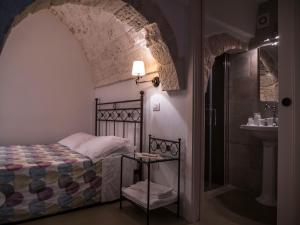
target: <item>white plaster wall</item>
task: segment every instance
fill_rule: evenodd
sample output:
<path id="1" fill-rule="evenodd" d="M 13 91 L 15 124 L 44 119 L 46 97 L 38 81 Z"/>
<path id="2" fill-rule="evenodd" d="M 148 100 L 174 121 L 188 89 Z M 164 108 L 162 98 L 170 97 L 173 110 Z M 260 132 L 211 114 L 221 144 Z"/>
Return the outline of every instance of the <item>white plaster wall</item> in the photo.
<path id="1" fill-rule="evenodd" d="M 115 101 L 133 99 L 139 98 L 139 93 L 142 89 L 145 92 L 144 103 L 144 151 L 148 151 L 148 135 L 150 134 L 156 137 L 171 139 L 175 139 L 182 138 L 183 142 L 182 147 L 183 147 L 181 177 L 181 187 L 184 198 L 183 202 L 188 198 L 187 196 L 188 192 L 184 186 L 191 180 L 185 176 L 185 171 L 190 164 L 190 161 L 185 162 L 187 155 L 191 153 L 192 150 L 188 142 L 189 129 L 191 117 L 190 115 L 192 106 L 190 100 L 191 98 L 188 90 L 171 93 L 162 91 L 160 85 L 158 88 L 154 88 L 151 83 L 140 84 L 137 86 L 134 80 L 116 83 L 115 84 L 95 89 L 95 97 L 100 98 L 101 102 Z M 152 167 L 152 179 L 156 182 L 177 188 L 177 165 L 175 162 Z M 160 104 L 160 111 L 153 111 L 153 106 L 156 102 Z M 145 80 L 150 78 L 145 77 Z"/>
<path id="2" fill-rule="evenodd" d="M 164 14 L 167 19 L 168 22 L 172 28 L 177 40 L 178 53 L 179 57 L 183 57 L 187 56 L 189 48 L 189 39 L 188 24 L 189 16 L 187 13 L 188 2 L 189 0 L 152 0 L 154 2 L 159 6 L 161 10 Z"/>
<path id="3" fill-rule="evenodd" d="M 139 98 L 139 93 L 142 89 L 145 93 L 144 100 L 144 123 L 145 121 L 144 130 L 144 151 L 148 151 L 148 135 L 151 134 L 154 136 L 169 139 L 175 139 L 182 138 L 183 140 L 184 152 L 186 149 L 186 145 L 188 124 L 187 123 L 189 103 L 187 100 L 187 91 L 182 91 L 175 94 L 162 91 L 160 85 L 158 88 L 154 88 L 151 83 L 136 85 L 134 80 L 122 82 L 96 89 L 95 92 L 95 96 L 99 98 L 101 102 L 115 101 L 133 99 Z M 177 181 L 174 176 L 169 175 L 177 172 L 176 167 L 161 167 L 165 168 L 153 177 L 158 181 L 175 187 L 176 187 Z M 156 102 L 160 104 L 160 111 L 153 111 L 153 106 Z"/>
<path id="4" fill-rule="evenodd" d="M 255 34 L 257 9 L 258 7 L 258 2 L 254 0 L 228 0 L 224 1 L 220 0 L 205 0 L 205 35 L 207 36 L 218 33 L 226 32 L 246 42 L 250 40 Z"/>
<path id="5" fill-rule="evenodd" d="M 175 1 L 173 0 L 153 0 L 161 9 L 173 30 L 177 41 L 179 57 L 182 57 L 185 68 L 182 74 L 186 76 L 187 84 L 186 90 L 184 90 L 172 93 L 162 93 L 166 104 L 160 107 L 165 107 L 165 111 L 158 112 L 152 112 L 153 116 L 157 121 L 157 123 L 149 123 L 153 128 L 153 133 L 160 129 L 162 137 L 168 138 L 168 134 L 174 134 L 173 138 L 178 138 L 178 134 L 183 140 L 183 151 L 181 163 L 181 213 L 184 218 L 188 220 L 192 220 L 192 198 L 193 194 L 192 185 L 192 161 L 193 157 L 192 146 L 192 136 L 193 120 L 192 116 L 193 108 L 193 78 L 192 57 L 189 55 L 192 53 L 190 43 L 190 30 L 194 28 L 189 26 L 190 16 L 188 12 L 188 0 Z M 175 188 L 177 188 L 177 170 L 176 163 L 165 165 L 161 165 L 155 168 L 156 172 L 155 180 L 164 184 L 171 185 Z M 160 124 L 159 126 L 155 124 Z"/>
<path id="6" fill-rule="evenodd" d="M 79 131 L 92 131 L 93 98 L 93 91 L 89 67 L 78 43 L 73 36 L 61 22 L 52 15 L 45 11 L 41 11 L 25 19 L 13 29 L 0 56 L 0 145 L 17 144 L 25 144 L 48 143 L 54 142 L 71 133 Z"/>

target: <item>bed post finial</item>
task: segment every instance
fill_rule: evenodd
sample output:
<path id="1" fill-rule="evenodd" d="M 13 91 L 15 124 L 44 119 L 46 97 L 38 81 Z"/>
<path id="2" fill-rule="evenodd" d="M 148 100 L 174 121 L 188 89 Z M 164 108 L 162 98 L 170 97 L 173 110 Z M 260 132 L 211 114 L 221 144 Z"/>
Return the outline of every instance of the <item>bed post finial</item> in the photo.
<path id="1" fill-rule="evenodd" d="M 144 94 L 144 91 L 140 91 L 141 98 L 143 98 Z"/>

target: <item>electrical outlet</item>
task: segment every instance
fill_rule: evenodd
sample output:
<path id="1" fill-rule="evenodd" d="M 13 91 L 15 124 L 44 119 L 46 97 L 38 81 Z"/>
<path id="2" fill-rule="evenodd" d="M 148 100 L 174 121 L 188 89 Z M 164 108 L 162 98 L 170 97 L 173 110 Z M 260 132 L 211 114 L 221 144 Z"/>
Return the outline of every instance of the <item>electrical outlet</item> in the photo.
<path id="1" fill-rule="evenodd" d="M 153 111 L 160 111 L 160 104 L 161 103 L 157 102 L 153 104 Z"/>

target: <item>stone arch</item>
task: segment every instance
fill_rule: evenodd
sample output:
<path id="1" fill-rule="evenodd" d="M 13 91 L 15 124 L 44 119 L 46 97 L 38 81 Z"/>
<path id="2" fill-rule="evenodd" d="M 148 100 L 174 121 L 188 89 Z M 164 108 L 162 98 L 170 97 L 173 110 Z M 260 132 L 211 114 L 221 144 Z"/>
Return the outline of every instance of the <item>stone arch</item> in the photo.
<path id="1" fill-rule="evenodd" d="M 153 1 L 145 0 L 124 0 L 131 3 L 135 2 L 135 7 L 141 14 L 145 16 L 150 23 L 156 23 L 159 27 L 164 41 L 167 45 L 170 51 L 170 53 L 174 62 L 178 76 L 180 88 L 185 89 L 187 86 L 187 79 L 186 75 L 185 70 L 186 63 L 184 58 L 180 52 L 179 45 L 177 37 L 175 33 L 174 27 L 171 26 L 170 21 L 168 21 L 162 10 L 159 6 L 157 2 Z"/>
<path id="2" fill-rule="evenodd" d="M 243 51 L 247 50 L 247 48 L 246 44 L 236 38 L 235 38 L 228 34 L 224 33 L 220 34 L 218 34 L 210 36 L 205 39 L 204 50 L 204 91 L 206 91 L 209 79 L 211 74 L 212 74 L 212 70 L 215 60 L 216 57 L 221 55 L 230 51 Z"/>
<path id="3" fill-rule="evenodd" d="M 145 60 L 147 72 L 158 71 L 161 81 L 162 89 L 167 91 L 179 89 L 179 84 L 177 72 L 171 55 L 168 47 L 164 42 L 157 24 L 150 22 L 129 4 L 121 0 L 36 0 L 25 8 L 20 14 L 15 17 L 10 29 L 18 24 L 25 17 L 40 10 L 48 10 L 60 19 L 74 35 L 80 43 L 92 70 L 95 87 L 107 85 L 124 80 L 132 79 L 131 72 L 132 61 L 138 59 Z"/>

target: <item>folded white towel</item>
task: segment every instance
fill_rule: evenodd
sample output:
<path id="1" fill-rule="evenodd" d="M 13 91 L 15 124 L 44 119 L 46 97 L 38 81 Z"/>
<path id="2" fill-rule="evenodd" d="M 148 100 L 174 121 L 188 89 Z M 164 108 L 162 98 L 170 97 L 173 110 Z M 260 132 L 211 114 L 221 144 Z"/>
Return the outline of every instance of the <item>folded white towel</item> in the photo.
<path id="1" fill-rule="evenodd" d="M 158 199 L 162 199 L 170 197 L 172 195 L 173 189 L 169 187 L 163 185 L 150 182 L 150 195 L 154 197 L 154 196 L 158 198 Z M 145 180 L 132 185 L 129 188 L 133 190 L 142 192 L 147 193 L 148 181 L 149 180 Z"/>
<path id="2" fill-rule="evenodd" d="M 147 196 L 146 192 L 138 191 L 131 188 L 122 188 L 123 195 L 127 198 L 141 206 L 145 208 L 147 208 Z M 149 204 L 149 208 L 152 209 L 158 208 L 164 206 L 169 205 L 176 202 L 177 200 L 177 196 L 176 192 L 172 192 L 170 196 L 167 198 L 162 199 L 158 199 L 157 196 L 153 195 L 150 195 Z"/>

